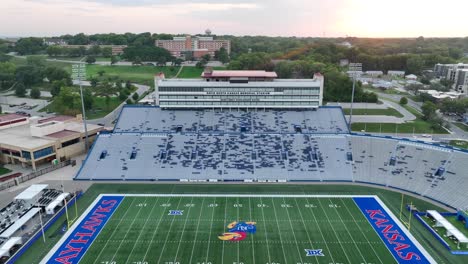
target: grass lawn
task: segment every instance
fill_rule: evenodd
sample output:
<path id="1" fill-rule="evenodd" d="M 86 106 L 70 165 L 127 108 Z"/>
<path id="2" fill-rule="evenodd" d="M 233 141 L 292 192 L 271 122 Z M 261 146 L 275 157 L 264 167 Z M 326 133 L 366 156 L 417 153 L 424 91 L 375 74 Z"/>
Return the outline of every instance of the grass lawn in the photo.
<path id="1" fill-rule="evenodd" d="M 461 129 L 467 132 L 468 132 L 468 125 L 458 122 L 456 122 L 452 123 Z"/>
<path id="2" fill-rule="evenodd" d="M 425 216 L 421 216 L 421 217 L 428 225 L 432 227 L 432 229 L 438 233 L 441 238 L 450 246 L 452 250 L 458 250 L 457 245 L 453 240 L 449 239 L 446 235 L 447 230 L 445 228 L 441 227 L 435 227 L 435 220 L 430 219 L 430 218 Z M 461 232 L 467 236 L 468 236 L 468 231 L 462 222 L 457 220 L 455 216 L 445 216 L 446 219 L 451 223 Z M 462 247 L 463 250 L 467 250 L 465 249 Z"/>
<path id="3" fill-rule="evenodd" d="M 105 101 L 105 97 L 94 97 L 94 101 L 93 108 L 89 110 L 86 111 L 86 115 L 87 119 L 95 119 L 104 117 L 112 111 L 122 103 L 122 101 L 120 101 L 118 97 L 110 97 L 110 99 L 109 106 L 107 106 Z M 44 112 L 48 111 L 52 112 L 56 112 L 54 102 L 53 102 L 47 106 L 46 107 L 39 110 L 39 112 Z"/>
<path id="4" fill-rule="evenodd" d="M 360 131 L 365 130 L 365 132 L 400 133 L 405 133 L 409 134 L 413 133 L 422 134 L 449 134 L 445 129 L 437 129 L 435 130 L 431 128 L 429 123 L 423 120 L 417 119 L 417 120 L 401 124 L 389 123 L 352 123 L 352 131 Z"/>
<path id="5" fill-rule="evenodd" d="M 8 169 L 3 167 L 0 167 L 0 175 L 2 175 L 7 174 L 11 172 L 12 171 Z"/>
<path id="6" fill-rule="evenodd" d="M 367 257 L 370 263 L 393 263 L 394 259 L 388 256 L 388 250 L 381 249 L 382 243 L 373 229 L 368 229 L 368 222 L 356 208 L 353 202 L 345 199 L 314 199 L 306 201 L 299 199 L 245 198 L 183 198 L 150 199 L 143 196 L 135 199 L 124 199 L 122 203 L 88 250 L 81 262 L 88 263 L 106 261 L 120 263 L 168 263 L 183 259 L 180 263 L 222 263 L 222 257 L 228 263 L 239 263 L 237 257 L 244 263 L 263 263 L 332 263 L 331 256 L 342 263 L 362 263 L 357 248 Z M 399 215 L 401 200 L 401 193 L 369 187 L 344 185 L 285 185 L 197 184 L 114 184 L 106 183 L 93 185 L 78 202 L 78 211 L 80 215 L 100 193 L 173 194 L 230 194 L 332 194 L 377 195 L 389 208 L 394 214 Z M 411 232 L 438 263 L 467 263 L 468 257 L 451 255 L 422 224 L 413 218 L 411 222 Z M 61 229 L 65 219 L 64 215 L 46 231 L 46 243 L 38 239 L 17 262 L 34 264 L 39 262 L 61 238 Z M 245 241 L 224 243 L 217 238 L 219 234 L 226 231 L 227 221 L 257 221 L 257 233 L 248 235 Z M 407 196 L 404 203 L 412 203 L 421 211 L 432 209 L 444 211 L 440 208 L 423 200 Z M 304 248 L 311 247 L 311 243 L 324 250 L 325 256 L 306 262 Z M 183 215 L 177 216 L 168 215 L 168 210 L 183 209 Z M 402 213 L 403 220 L 408 221 L 409 213 L 405 209 Z M 71 219 L 75 217 L 74 210 L 69 210 Z M 378 254 L 383 260 L 374 259 L 373 254 Z M 346 241 L 341 247 L 337 240 Z M 150 239 L 156 234 L 160 234 L 155 239 Z M 368 245 L 371 240 L 373 251 Z M 186 260 L 192 256 L 197 259 Z M 304 226 L 303 220 L 308 221 Z M 198 234 L 196 238 L 190 236 Z"/>
<path id="7" fill-rule="evenodd" d="M 366 86 L 363 88 L 371 92 L 375 92 L 379 93 L 390 94 L 404 95 L 409 96 L 410 94 L 406 92 L 402 92 L 392 88 L 390 89 L 380 89 L 374 88 L 370 86 Z"/>
<path id="8" fill-rule="evenodd" d="M 120 101 L 118 97 L 111 97 L 110 99 L 109 106 L 106 105 L 106 101 L 105 97 L 95 97 L 94 100 L 93 109 L 87 111 L 86 114 L 87 119 L 94 119 L 101 118 L 105 116 L 112 111 L 122 103 L 122 101 Z"/>
<path id="9" fill-rule="evenodd" d="M 468 149 L 468 141 L 455 140 L 451 140 L 449 143 L 449 145 L 460 148 Z"/>
<path id="10" fill-rule="evenodd" d="M 103 77 L 109 77 L 118 78 L 124 81 L 130 80 L 131 82 L 148 85 L 152 85 L 154 81 L 154 75 L 160 72 L 164 72 L 166 78 L 170 78 L 174 76 L 178 71 L 179 67 L 172 67 L 168 66 L 164 67 L 146 66 L 117 66 L 99 65 L 94 64 L 86 66 L 87 72 L 87 79 L 89 80 L 93 77 L 99 77 L 98 72 L 103 71 L 105 72 Z"/>
<path id="11" fill-rule="evenodd" d="M 395 109 L 393 108 L 387 108 L 385 109 L 353 109 L 353 115 L 378 115 L 393 116 L 401 118 L 403 115 Z M 346 116 L 350 114 L 350 109 L 346 108 L 342 110 Z"/>

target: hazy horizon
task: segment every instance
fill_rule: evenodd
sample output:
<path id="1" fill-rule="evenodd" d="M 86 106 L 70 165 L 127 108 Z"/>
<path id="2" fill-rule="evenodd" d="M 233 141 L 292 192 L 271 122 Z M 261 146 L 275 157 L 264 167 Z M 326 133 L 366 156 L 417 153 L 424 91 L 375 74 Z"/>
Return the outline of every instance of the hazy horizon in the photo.
<path id="1" fill-rule="evenodd" d="M 11 37 L 23 37 L 28 36 L 47 37 L 68 34 L 123 33 L 127 32 L 138 33 L 145 32 L 179 34 L 199 34 L 209 27 L 215 35 L 251 36 L 312 37 L 345 37 L 349 36 L 363 38 L 415 38 L 419 36 L 444 38 L 468 36 L 468 31 L 464 17 L 468 6 L 468 1 L 456 0 L 446 0 L 442 6 L 439 1 L 429 0 L 425 1 L 419 0 L 408 1 L 402 0 L 387 1 L 369 0 L 330 0 L 325 2 L 316 0 L 255 0 L 251 1 L 241 0 L 174 0 L 170 1 L 152 0 L 135 0 L 130 2 L 123 0 L 2 0 L 3 13 L 0 19 L 0 24 L 9 26 L 0 29 L 0 36 Z"/>

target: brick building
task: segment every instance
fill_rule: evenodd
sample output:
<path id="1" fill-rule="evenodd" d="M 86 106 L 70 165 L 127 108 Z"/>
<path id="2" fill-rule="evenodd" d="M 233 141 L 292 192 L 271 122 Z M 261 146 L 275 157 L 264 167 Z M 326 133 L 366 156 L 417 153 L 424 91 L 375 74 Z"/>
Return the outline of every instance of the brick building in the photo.
<path id="1" fill-rule="evenodd" d="M 184 57 L 186 53 L 190 53 L 195 59 L 200 59 L 203 55 L 208 54 L 213 57 L 214 57 L 216 51 L 220 50 L 223 46 L 229 55 L 231 47 L 229 40 L 223 40 L 213 39 L 213 37 L 194 36 L 196 37 L 188 36 L 184 37 L 175 37 L 171 40 L 155 40 L 155 46 L 166 49 L 175 57 Z"/>

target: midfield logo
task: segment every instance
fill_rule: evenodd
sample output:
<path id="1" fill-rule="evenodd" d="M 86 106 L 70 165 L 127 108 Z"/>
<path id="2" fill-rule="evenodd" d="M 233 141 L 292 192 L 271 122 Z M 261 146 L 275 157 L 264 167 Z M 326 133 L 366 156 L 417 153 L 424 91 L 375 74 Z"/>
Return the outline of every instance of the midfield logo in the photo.
<path id="1" fill-rule="evenodd" d="M 169 214 L 167 215 L 183 215 L 183 210 L 169 210 Z"/>
<path id="2" fill-rule="evenodd" d="M 254 234 L 256 231 L 256 222 L 239 222 L 235 221 L 228 224 L 227 227 L 229 232 L 227 232 L 223 233 L 218 236 L 219 239 L 225 241 L 240 241 L 244 240 L 247 236 L 247 232 L 248 233 Z"/>
<path id="3" fill-rule="evenodd" d="M 322 249 L 305 249 L 306 253 L 306 256 L 324 256 L 323 252 L 322 254 Z"/>

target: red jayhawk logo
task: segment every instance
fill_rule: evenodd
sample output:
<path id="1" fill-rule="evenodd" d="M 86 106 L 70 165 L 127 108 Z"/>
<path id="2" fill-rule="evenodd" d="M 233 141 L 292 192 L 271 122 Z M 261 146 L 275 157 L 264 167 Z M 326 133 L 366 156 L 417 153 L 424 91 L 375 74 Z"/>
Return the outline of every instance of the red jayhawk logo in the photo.
<path id="1" fill-rule="evenodd" d="M 225 241 L 240 241 L 244 240 L 247 236 L 247 233 L 254 234 L 256 231 L 256 222 L 239 222 L 236 221 L 232 222 L 227 225 L 228 231 L 219 235 L 218 236 L 219 239 Z"/>

